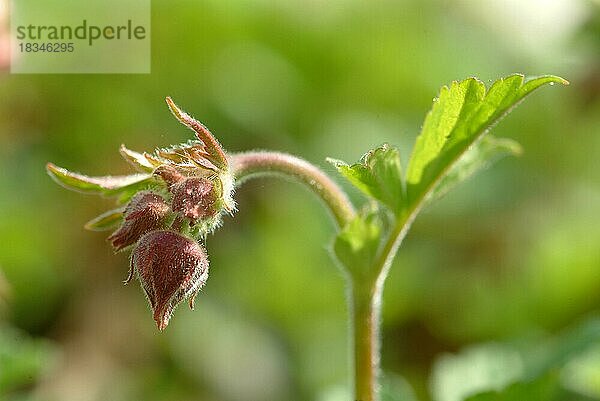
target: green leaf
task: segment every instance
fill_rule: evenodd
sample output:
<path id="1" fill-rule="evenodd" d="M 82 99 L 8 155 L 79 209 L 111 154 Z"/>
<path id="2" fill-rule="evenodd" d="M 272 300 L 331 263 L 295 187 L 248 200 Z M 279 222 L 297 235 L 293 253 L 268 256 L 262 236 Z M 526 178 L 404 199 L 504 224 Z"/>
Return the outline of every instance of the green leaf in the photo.
<path id="1" fill-rule="evenodd" d="M 483 83 L 475 78 L 471 78 L 458 82 L 453 82 L 450 87 L 442 88 L 425 120 L 421 132 L 416 141 L 408 166 L 406 178 L 408 203 L 410 207 L 416 207 L 433 190 L 440 180 L 457 162 L 468 148 L 527 95 L 542 85 L 555 83 L 568 84 L 564 79 L 554 76 L 543 76 L 526 80 L 523 75 L 517 74 L 496 81 L 487 92 Z"/>
<path id="2" fill-rule="evenodd" d="M 435 362 L 432 377 L 432 394 L 434 401 L 557 401 L 582 399 L 572 395 L 565 397 L 564 375 L 582 356 L 587 354 L 600 344 L 600 318 L 592 318 L 558 335 L 542 341 L 538 339 L 518 346 L 514 344 L 485 344 L 469 347 L 455 355 L 444 355 Z M 568 390 L 586 389 L 575 381 L 567 382 L 573 388 Z"/>
<path id="3" fill-rule="evenodd" d="M 119 151 L 123 158 L 139 171 L 146 173 L 152 173 L 156 167 L 147 159 L 145 155 L 131 150 L 127 148 L 122 144 Z"/>
<path id="4" fill-rule="evenodd" d="M 500 390 L 520 379 L 524 375 L 522 358 L 518 351 L 507 345 L 492 343 L 471 346 L 454 355 L 448 354 L 442 356 L 434 362 L 432 377 L 432 396 L 435 401 L 461 401 L 472 395 L 492 390 Z"/>
<path id="5" fill-rule="evenodd" d="M 560 368 L 574 358 L 589 350 L 593 346 L 600 344 L 600 317 L 596 317 L 574 327 L 549 340 L 538 345 L 535 351 L 527 355 L 525 359 L 527 370 L 527 378 L 531 378 L 536 377 L 550 370 Z"/>
<path id="6" fill-rule="evenodd" d="M 465 153 L 451 168 L 447 174 L 443 176 L 435 187 L 430 193 L 428 201 L 429 203 L 442 197 L 457 185 L 466 180 L 481 170 L 486 168 L 506 156 L 512 155 L 515 156 L 522 154 L 522 148 L 516 141 L 506 138 L 499 138 L 489 135 L 484 137 L 465 152 Z"/>
<path id="7" fill-rule="evenodd" d="M 124 208 L 117 208 L 119 209 L 110 210 L 93 219 L 86 223 L 84 227 L 89 230 L 94 231 L 104 231 L 109 230 L 120 224 L 123 220 L 123 216 Z"/>
<path id="8" fill-rule="evenodd" d="M 51 178 L 60 185 L 67 189 L 84 193 L 98 194 L 106 196 L 117 196 L 124 193 L 136 192 L 146 187 L 155 181 L 151 174 L 136 174 L 125 176 L 114 176 L 92 177 L 74 173 L 48 162 L 47 167 L 47 171 Z"/>
<path id="9" fill-rule="evenodd" d="M 558 396 L 562 395 L 557 374 L 553 373 L 548 374 L 535 379 L 536 380 L 515 383 L 499 391 L 490 391 L 482 393 L 466 398 L 465 401 L 560 401 L 565 399 Z M 569 399 L 574 401 L 572 398 Z"/>
<path id="10" fill-rule="evenodd" d="M 596 400 L 600 399 L 600 340 L 598 343 L 590 349 L 569 361 L 563 371 L 561 376 L 564 387 L 575 393 L 589 397 Z"/>
<path id="11" fill-rule="evenodd" d="M 346 179 L 362 192 L 390 208 L 394 213 L 398 213 L 403 207 L 405 198 L 400 157 L 398 149 L 385 144 L 364 154 L 359 163 L 349 165 L 345 162 L 333 159 L 328 159 Z"/>
<path id="12" fill-rule="evenodd" d="M 364 274 L 370 270 L 377 255 L 381 237 L 382 229 L 382 223 L 380 217 L 376 211 L 372 210 L 363 210 L 348 224 L 339 232 L 335 239 L 333 248 L 334 253 L 341 264 L 354 274 Z"/>
<path id="13" fill-rule="evenodd" d="M 381 379 L 380 397 L 382 401 L 417 401 L 417 398 L 413 389 L 406 379 L 398 375 L 390 374 L 386 372 Z"/>

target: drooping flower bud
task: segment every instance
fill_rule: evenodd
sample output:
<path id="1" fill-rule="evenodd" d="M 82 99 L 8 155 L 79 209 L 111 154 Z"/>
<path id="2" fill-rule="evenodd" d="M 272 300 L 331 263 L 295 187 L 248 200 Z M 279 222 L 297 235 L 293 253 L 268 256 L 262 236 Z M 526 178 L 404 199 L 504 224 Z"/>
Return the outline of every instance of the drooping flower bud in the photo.
<path id="1" fill-rule="evenodd" d="M 169 212 L 169 206 L 163 197 L 153 192 L 140 192 L 134 196 L 125 209 L 123 222 L 119 229 L 118 229 L 107 238 L 117 252 L 128 246 L 133 244 L 144 234 L 150 231 L 163 227 L 166 218 Z"/>
<path id="2" fill-rule="evenodd" d="M 195 295 L 203 286 L 208 278 L 209 264 L 207 255 L 203 247 L 198 242 L 173 231 L 157 230 L 148 233 L 142 236 L 132 252 L 130 274 L 125 283 L 128 283 L 136 272 L 153 310 L 153 316 L 159 330 L 163 330 L 168 324 L 175 307 L 184 299 L 190 299 L 190 307 L 193 308 L 193 299 Z"/>
<path id="3" fill-rule="evenodd" d="M 172 196 L 172 207 L 173 211 L 178 212 L 184 217 L 189 218 L 192 222 L 215 216 L 219 210 L 219 206 L 218 202 L 220 194 L 214 183 L 210 180 L 202 177 L 189 177 L 178 183 L 171 188 Z"/>

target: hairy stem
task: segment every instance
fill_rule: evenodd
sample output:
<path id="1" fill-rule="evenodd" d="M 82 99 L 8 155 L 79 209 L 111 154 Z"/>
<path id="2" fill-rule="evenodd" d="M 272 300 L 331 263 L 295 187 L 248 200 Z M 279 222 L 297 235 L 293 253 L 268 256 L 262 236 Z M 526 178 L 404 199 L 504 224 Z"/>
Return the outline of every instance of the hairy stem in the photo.
<path id="1" fill-rule="evenodd" d="M 301 182 L 314 192 L 324 203 L 340 228 L 345 226 L 356 214 L 353 206 L 346 195 L 336 183 L 317 167 L 302 159 L 285 153 L 262 151 L 253 151 L 230 155 L 230 162 L 232 170 L 238 184 L 250 178 L 268 175 L 283 175 Z"/>
<path id="2" fill-rule="evenodd" d="M 375 275 L 370 279 L 349 276 L 350 283 L 349 308 L 352 318 L 352 344 L 354 376 L 354 399 L 361 401 L 377 401 L 378 378 L 380 357 L 379 342 L 379 332 L 381 305 L 381 299 L 385 277 L 402 239 L 406 233 L 414 214 L 401 219 L 388 238 L 374 267 Z M 345 194 L 334 181 L 333 181 L 318 168 L 304 160 L 288 154 L 274 152 L 258 151 L 230 155 L 229 159 L 237 185 L 250 178 L 268 175 L 280 175 L 289 177 L 302 183 L 311 189 L 323 202 L 334 218 L 339 228 L 343 227 L 354 218 L 356 212 Z"/>
<path id="3" fill-rule="evenodd" d="M 419 210 L 413 209 L 400 216 L 385 242 L 373 268 L 375 275 L 373 280 L 353 277 L 353 293 L 351 297 L 353 310 L 355 391 L 355 400 L 360 401 L 378 401 L 378 380 L 380 372 L 380 339 L 379 332 L 384 284 L 391 266 L 401 243 L 407 233 Z"/>
<path id="4" fill-rule="evenodd" d="M 351 299 L 353 332 L 354 374 L 354 399 L 358 401 L 377 401 L 377 396 L 380 355 L 379 342 L 379 332 L 381 305 L 381 292 L 375 287 L 361 282 L 355 281 L 353 286 Z"/>

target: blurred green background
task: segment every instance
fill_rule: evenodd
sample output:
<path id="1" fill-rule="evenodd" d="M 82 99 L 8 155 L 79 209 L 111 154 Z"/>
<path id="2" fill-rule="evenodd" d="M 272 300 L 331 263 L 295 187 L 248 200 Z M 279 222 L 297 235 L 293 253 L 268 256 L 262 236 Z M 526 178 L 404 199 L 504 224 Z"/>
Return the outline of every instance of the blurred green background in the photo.
<path id="1" fill-rule="evenodd" d="M 540 89 L 494 129 L 496 135 L 514 138 L 524 145 L 524 156 L 505 160 L 466 183 L 419 217 L 404 244 L 384 290 L 382 368 L 406 388 L 408 382 L 419 400 L 457 401 L 447 370 L 460 372 L 449 355 L 467 347 L 474 361 L 497 360 L 498 350 L 511 344 L 524 351 L 594 317 L 600 308 L 600 3 L 581 0 L 500 0 L 392 1 L 322 0 L 254 1 L 232 0 L 194 1 L 152 1 L 152 73 L 148 75 L 10 75 L 5 64 L 0 83 L 0 399 L 60 401 L 191 400 L 220 401 L 343 400 L 349 371 L 345 294 L 342 276 L 327 254 L 334 227 L 314 196 L 297 185 L 268 179 L 249 182 L 236 193 L 240 211 L 207 241 L 212 273 L 193 313 L 181 306 L 165 333 L 157 333 L 144 295 L 136 285 L 122 286 L 128 267 L 127 254 L 114 255 L 101 233 L 84 232 L 84 223 L 112 206 L 112 201 L 64 191 L 45 175 L 46 161 L 93 175 L 129 173 L 117 150 L 121 142 L 138 151 L 185 141 L 192 135 L 172 118 L 163 101 L 168 96 L 205 123 L 230 152 L 262 148 L 296 153 L 336 174 L 323 160 L 328 156 L 351 161 L 385 141 L 401 147 L 405 162 L 420 125 L 441 85 L 475 75 L 487 83 L 514 72 L 561 75 L 571 81 L 571 86 Z M 582 400 L 600 399 L 600 345 L 597 340 L 559 373 L 562 385 Z M 509 372 L 513 360 L 500 352 Z M 475 383 L 472 375 L 453 381 Z"/>

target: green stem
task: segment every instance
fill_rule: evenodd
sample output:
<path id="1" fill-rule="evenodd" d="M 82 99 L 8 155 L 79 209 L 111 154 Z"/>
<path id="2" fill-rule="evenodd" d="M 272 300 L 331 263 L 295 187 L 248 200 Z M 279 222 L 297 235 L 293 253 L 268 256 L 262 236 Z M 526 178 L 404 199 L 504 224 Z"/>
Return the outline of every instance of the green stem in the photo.
<path id="1" fill-rule="evenodd" d="M 394 259 L 401 244 L 416 217 L 419 213 L 426 195 L 422 195 L 419 199 L 413 202 L 411 207 L 398 216 L 396 223 L 384 243 L 372 269 L 375 278 L 373 283 L 367 279 L 354 277 L 350 278 L 353 282 L 351 298 L 353 310 L 355 391 L 355 397 L 357 401 L 378 401 L 378 378 L 380 367 L 380 338 L 379 333 L 383 291 L 385 282 Z"/>
<path id="2" fill-rule="evenodd" d="M 413 208 L 399 217 L 396 223 L 383 247 L 375 264 L 374 269 L 377 275 L 375 286 L 375 292 L 382 292 L 385 281 L 392 263 L 401 244 L 404 238 L 408 232 L 414 220 L 418 214 L 420 209 L 418 208 Z"/>
<path id="3" fill-rule="evenodd" d="M 354 399 L 358 401 L 377 401 L 377 394 L 380 356 L 379 343 L 379 334 L 381 303 L 381 292 L 374 287 L 354 279 L 351 300 L 352 311 L 354 366 Z"/>
<path id="4" fill-rule="evenodd" d="M 380 253 L 373 267 L 374 279 L 353 277 L 353 293 L 351 297 L 353 310 L 355 391 L 355 399 L 359 401 L 378 401 L 378 378 L 380 371 L 380 339 L 379 332 L 384 284 L 393 261 L 400 245 L 407 233 L 419 210 L 412 209 L 399 217 L 397 222 L 384 244 Z"/>
<path id="5" fill-rule="evenodd" d="M 385 279 L 400 244 L 418 211 L 414 209 L 401 216 L 383 246 L 373 270 L 376 274 L 371 279 L 349 276 L 350 284 L 349 307 L 352 317 L 352 341 L 355 399 L 359 401 L 377 401 L 378 378 L 380 358 L 379 341 L 379 332 L 381 308 L 381 301 Z M 231 155 L 229 161 L 238 185 L 248 179 L 266 175 L 283 175 L 301 182 L 314 192 L 322 200 L 333 216 L 339 228 L 343 227 L 354 218 L 356 212 L 344 192 L 326 175 L 321 170 L 304 160 L 291 155 L 275 152 L 257 151 Z"/>
<path id="6" fill-rule="evenodd" d="M 317 167 L 306 161 L 297 157 L 284 153 L 264 151 L 253 151 L 230 155 L 231 168 L 236 180 L 236 184 L 240 184 L 247 179 L 266 175 L 283 175 L 301 182 L 314 192 L 324 203 L 334 218 L 339 228 L 343 227 L 355 217 L 355 209 L 346 195 L 336 183 Z"/>

